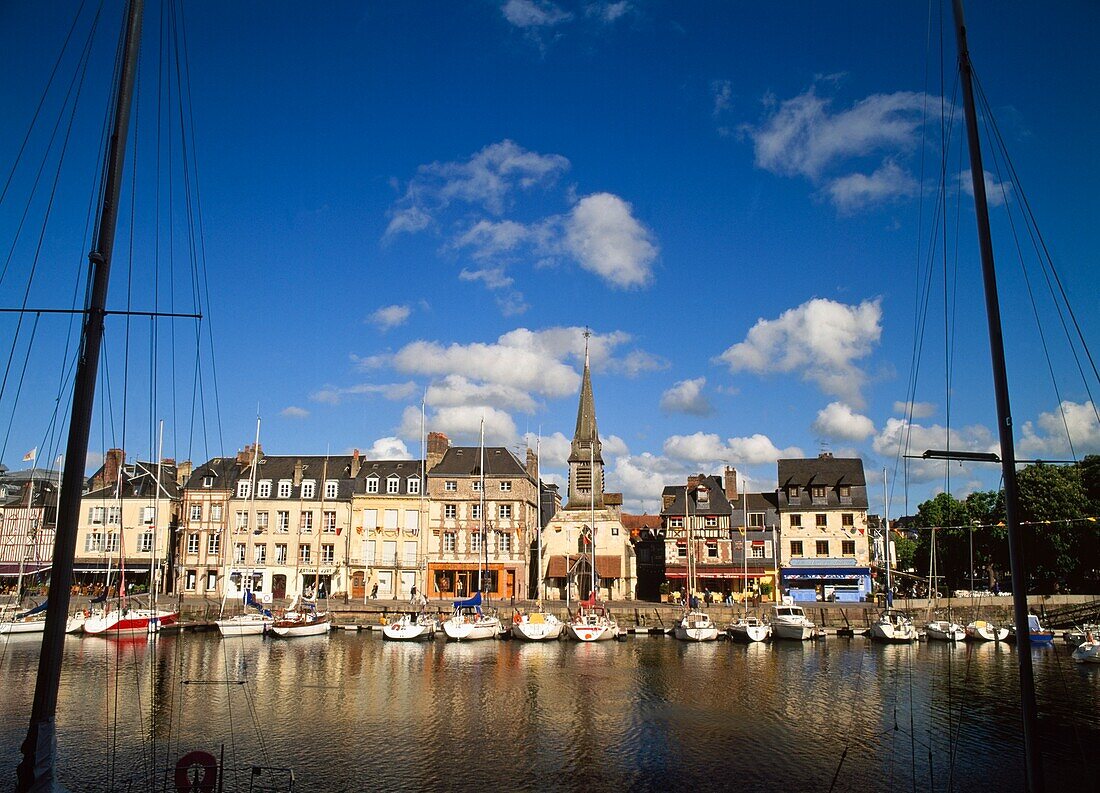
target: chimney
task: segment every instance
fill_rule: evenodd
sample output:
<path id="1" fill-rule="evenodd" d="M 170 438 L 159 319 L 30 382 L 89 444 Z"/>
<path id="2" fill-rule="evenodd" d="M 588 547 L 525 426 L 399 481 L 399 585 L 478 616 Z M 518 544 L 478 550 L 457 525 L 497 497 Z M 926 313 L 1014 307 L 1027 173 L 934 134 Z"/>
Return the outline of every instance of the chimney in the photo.
<path id="1" fill-rule="evenodd" d="M 108 450 L 104 458 L 102 487 L 114 486 L 118 482 L 121 469 L 125 459 L 125 453 L 123 449 L 114 448 Z"/>
<path id="2" fill-rule="evenodd" d="M 178 485 L 183 486 L 193 471 L 193 466 L 190 460 L 186 460 L 177 467 L 177 481 Z"/>
<path id="3" fill-rule="evenodd" d="M 356 478 L 361 468 L 360 452 L 358 448 L 353 449 L 350 473 L 350 478 Z"/>
<path id="4" fill-rule="evenodd" d="M 695 489 L 699 484 L 703 477 L 702 473 L 697 475 L 689 475 L 687 479 L 687 485 L 689 489 Z"/>
<path id="5" fill-rule="evenodd" d="M 427 438 L 427 452 L 426 469 L 430 472 L 443 458 L 450 447 L 450 443 L 448 438 L 444 433 L 438 432 L 429 432 Z"/>
<path id="6" fill-rule="evenodd" d="M 300 486 L 302 481 L 303 467 L 301 460 L 299 458 L 295 463 L 293 474 L 293 485 L 296 487 Z"/>
<path id="7" fill-rule="evenodd" d="M 171 466 L 175 466 L 176 462 L 174 458 L 162 458 L 161 465 L 166 467 Z"/>
<path id="8" fill-rule="evenodd" d="M 819 454 L 819 459 L 833 459 L 833 453 L 828 451 L 824 451 Z"/>
<path id="9" fill-rule="evenodd" d="M 738 500 L 738 495 L 737 474 L 736 469 L 726 465 L 724 473 L 724 490 L 726 499 L 731 502 Z"/>
<path id="10" fill-rule="evenodd" d="M 528 474 L 534 479 L 538 473 L 538 459 L 534 451 L 530 447 L 526 447 L 526 469 Z"/>
<path id="11" fill-rule="evenodd" d="M 666 511 L 671 508 L 676 499 L 676 495 L 669 495 L 667 494 L 662 496 L 662 511 Z"/>

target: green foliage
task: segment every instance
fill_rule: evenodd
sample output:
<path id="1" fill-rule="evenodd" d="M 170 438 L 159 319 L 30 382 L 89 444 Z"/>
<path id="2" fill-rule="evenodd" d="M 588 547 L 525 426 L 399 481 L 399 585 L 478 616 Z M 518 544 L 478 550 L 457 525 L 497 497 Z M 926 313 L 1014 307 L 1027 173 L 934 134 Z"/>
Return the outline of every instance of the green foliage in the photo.
<path id="1" fill-rule="evenodd" d="M 918 542 L 902 535 L 894 534 L 893 539 L 896 558 L 895 567 L 900 570 L 907 571 L 916 567 L 915 562 L 918 546 Z"/>

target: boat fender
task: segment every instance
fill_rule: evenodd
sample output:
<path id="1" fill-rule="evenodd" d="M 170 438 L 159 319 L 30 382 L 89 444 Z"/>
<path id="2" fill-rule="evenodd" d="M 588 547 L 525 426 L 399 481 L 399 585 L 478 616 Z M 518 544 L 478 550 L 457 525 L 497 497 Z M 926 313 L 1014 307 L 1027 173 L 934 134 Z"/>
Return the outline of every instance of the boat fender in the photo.
<path id="1" fill-rule="evenodd" d="M 518 625 L 519 624 L 520 624 L 522 619 L 520 614 L 517 613 L 513 615 L 513 623 Z"/>
<path id="2" fill-rule="evenodd" d="M 192 751 L 180 758 L 175 767 L 174 782 L 178 793 L 212 793 L 217 789 L 218 763 L 215 757 L 207 752 L 201 751 Z"/>

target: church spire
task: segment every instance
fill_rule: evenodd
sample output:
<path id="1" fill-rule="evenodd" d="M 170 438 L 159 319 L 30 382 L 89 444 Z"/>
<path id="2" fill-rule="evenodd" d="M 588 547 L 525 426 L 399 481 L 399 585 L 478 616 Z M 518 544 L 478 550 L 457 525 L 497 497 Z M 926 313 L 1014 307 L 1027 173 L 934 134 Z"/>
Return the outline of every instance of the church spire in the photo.
<path id="1" fill-rule="evenodd" d="M 602 506 L 603 488 L 603 462 L 597 426 L 590 372 L 589 345 L 590 331 L 586 328 L 584 333 L 585 341 L 585 358 L 575 432 L 568 461 L 570 469 L 568 508 L 589 508 L 594 497 L 597 506 Z"/>

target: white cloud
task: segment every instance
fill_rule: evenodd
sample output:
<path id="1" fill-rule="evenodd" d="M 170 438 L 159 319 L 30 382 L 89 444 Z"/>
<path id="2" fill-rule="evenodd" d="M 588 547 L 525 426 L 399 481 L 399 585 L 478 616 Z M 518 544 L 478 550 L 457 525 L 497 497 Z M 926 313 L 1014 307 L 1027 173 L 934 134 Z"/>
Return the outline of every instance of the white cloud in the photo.
<path id="1" fill-rule="evenodd" d="M 453 442 L 475 444 L 479 439 L 481 419 L 485 420 L 485 441 L 487 445 L 512 445 L 518 436 L 514 422 L 508 413 L 487 405 L 462 405 L 442 407 L 429 413 L 426 418 L 427 430 L 444 432 Z M 420 438 L 421 416 L 419 408 L 410 406 L 404 410 L 398 436 L 405 438 Z"/>
<path id="2" fill-rule="evenodd" d="M 812 426 L 813 431 L 832 439 L 851 441 L 862 441 L 875 433 L 875 428 L 871 419 L 863 415 L 855 413 L 850 406 L 840 402 L 832 402 L 819 412 Z"/>
<path id="3" fill-rule="evenodd" d="M 800 372 L 803 379 L 813 382 L 825 393 L 839 397 L 853 407 L 862 408 L 864 403 L 861 392 L 867 376 L 855 363 L 869 355 L 882 334 L 880 300 L 866 300 L 855 306 L 816 297 L 797 307 L 787 310 L 775 320 L 761 319 L 751 328 L 744 341 L 733 344 L 718 359 L 728 364 L 732 372 L 746 370 L 760 374 Z"/>
<path id="4" fill-rule="evenodd" d="M 405 400 L 417 392 L 417 385 L 412 382 L 384 384 L 365 383 L 346 387 L 326 386 L 310 394 L 309 400 L 324 404 L 336 405 L 341 403 L 344 397 L 360 395 L 379 395 L 388 400 L 394 401 Z"/>
<path id="5" fill-rule="evenodd" d="M 999 453 L 998 442 L 989 429 L 981 425 L 975 425 L 949 429 L 940 425 L 925 426 L 897 418 L 890 418 L 874 438 L 872 446 L 876 453 L 890 460 L 897 459 L 901 454 L 920 455 L 926 450 L 944 450 L 990 452 Z M 973 476 L 973 472 L 987 470 L 987 466 L 975 466 L 952 461 L 907 460 L 910 482 L 923 483 L 942 480 L 949 468 L 953 479 Z"/>
<path id="6" fill-rule="evenodd" d="M 660 497 L 665 484 L 676 481 L 685 481 L 689 470 L 682 464 L 647 452 L 618 458 L 608 473 L 609 481 L 624 494 L 624 510 L 635 512 L 658 512 L 660 508 Z"/>
<path id="7" fill-rule="evenodd" d="M 507 275 L 505 271 L 502 267 L 491 267 L 486 269 L 472 270 L 463 269 L 459 276 L 460 280 L 469 281 L 482 281 L 487 288 L 494 290 L 508 288 L 514 283 L 514 279 Z"/>
<path id="8" fill-rule="evenodd" d="M 617 457 L 630 454 L 627 444 L 621 437 L 614 435 L 608 435 L 601 438 L 601 446 L 603 455 L 606 461 L 610 458 Z"/>
<path id="9" fill-rule="evenodd" d="M 670 365 L 668 361 L 660 357 L 641 350 L 633 350 L 620 359 L 610 362 L 607 370 L 621 373 L 628 377 L 633 378 L 645 372 L 668 369 Z"/>
<path id="10" fill-rule="evenodd" d="M 802 94 L 775 104 L 760 124 L 744 128 L 754 145 L 755 163 L 759 167 L 782 176 L 804 176 L 816 184 L 825 179 L 828 172 L 846 171 L 830 180 L 825 191 L 842 211 L 850 211 L 870 204 L 915 194 L 917 188 L 915 180 L 894 161 L 894 157 L 913 151 L 917 146 L 924 107 L 934 99 L 921 93 L 903 91 L 872 95 L 839 112 L 832 112 L 830 99 L 820 97 L 812 87 Z M 880 167 L 868 176 L 855 171 L 854 160 L 886 154 Z"/>
<path id="11" fill-rule="evenodd" d="M 305 418 L 309 416 L 310 412 L 303 408 L 296 406 L 288 406 L 281 411 L 280 415 L 290 418 Z"/>
<path id="12" fill-rule="evenodd" d="M 935 414 L 937 408 L 933 403 L 925 402 L 895 401 L 893 405 L 893 412 L 916 419 L 927 418 Z"/>
<path id="13" fill-rule="evenodd" d="M 400 438 L 390 436 L 376 439 L 371 447 L 364 452 L 363 457 L 368 460 L 407 460 L 413 458 L 406 445 Z"/>
<path id="14" fill-rule="evenodd" d="M 870 175 L 855 173 L 833 180 L 826 186 L 826 190 L 836 207 L 842 212 L 849 213 L 873 204 L 878 204 L 901 198 L 915 196 L 920 188 L 914 177 L 891 160 L 887 160 Z"/>
<path id="15" fill-rule="evenodd" d="M 983 172 L 988 205 L 994 207 L 1001 206 L 1011 197 L 1013 186 L 1010 180 L 997 181 L 996 176 L 987 170 Z M 959 173 L 959 181 L 962 191 L 970 197 L 974 197 L 974 186 L 970 170 L 965 170 Z"/>
<path id="16" fill-rule="evenodd" d="M 406 305 L 391 305 L 382 307 L 372 313 L 368 319 L 373 324 L 377 326 L 380 330 L 385 331 L 404 324 L 407 320 L 411 313 L 410 307 Z"/>
<path id="17" fill-rule="evenodd" d="M 563 246 L 583 268 L 601 277 L 612 286 L 625 289 L 646 286 L 652 279 L 652 263 L 657 255 L 657 248 L 648 229 L 633 216 L 630 204 L 611 193 L 598 193 L 582 198 L 565 219 Z"/>
<path id="18" fill-rule="evenodd" d="M 427 405 L 434 407 L 444 407 L 477 404 L 491 405 L 498 408 L 518 410 L 529 414 L 534 412 L 537 406 L 535 401 L 528 392 L 511 385 L 496 383 L 473 383 L 461 375 L 452 374 L 447 376 L 441 381 L 433 382 L 427 389 L 425 400 Z"/>
<path id="19" fill-rule="evenodd" d="M 386 231 L 387 236 L 405 232 L 421 231 L 432 223 L 435 213 L 457 202 L 476 206 L 498 216 L 505 210 L 509 195 L 517 189 L 525 189 L 553 183 L 571 165 L 565 157 L 553 154 L 545 155 L 529 151 L 508 139 L 488 145 L 465 161 L 437 162 L 421 165 L 401 198 L 390 210 L 391 221 Z"/>
<path id="20" fill-rule="evenodd" d="M 541 436 L 541 442 L 537 433 L 527 432 L 524 437 L 527 446 L 532 449 L 538 448 L 540 456 L 540 467 L 544 469 L 566 469 L 568 457 L 571 451 L 571 440 L 560 432 L 555 432 L 549 435 Z"/>
<path id="21" fill-rule="evenodd" d="M 552 27 L 572 19 L 572 14 L 559 7 L 548 0 L 508 0 L 501 8 L 502 14 L 509 23 L 520 28 Z"/>
<path id="22" fill-rule="evenodd" d="M 1041 413 L 1035 422 L 1029 421 L 1024 423 L 1018 445 L 1019 452 L 1029 457 L 1040 459 L 1062 458 L 1069 459 L 1074 452 L 1078 456 L 1100 453 L 1100 422 L 1097 418 L 1095 407 L 1091 401 L 1078 403 L 1066 400 L 1054 411 Z"/>
<path id="23" fill-rule="evenodd" d="M 711 80 L 710 88 L 713 99 L 713 115 L 717 117 L 728 111 L 731 107 L 732 93 L 732 85 L 730 80 L 725 79 L 717 80 Z"/>
<path id="24" fill-rule="evenodd" d="M 598 2 L 588 4 L 585 8 L 586 16 L 595 17 L 606 23 L 612 23 L 635 10 L 628 0 L 619 0 L 616 2 Z"/>
<path id="25" fill-rule="evenodd" d="M 707 416 L 713 414 L 713 408 L 703 391 L 706 381 L 705 376 L 693 379 L 679 381 L 663 393 L 660 402 L 661 410 L 672 413 L 682 413 L 699 416 Z"/>
<path id="26" fill-rule="evenodd" d="M 764 434 L 755 434 L 751 436 L 730 438 L 723 442 L 718 434 L 698 432 L 688 436 L 676 435 L 670 436 L 664 443 L 664 453 L 673 459 L 716 467 L 720 462 L 735 465 L 749 465 L 774 464 L 777 459 L 803 456 L 802 450 L 797 447 L 779 448 Z"/>
<path id="27" fill-rule="evenodd" d="M 509 220 L 497 221 L 481 219 L 453 241 L 452 245 L 456 248 L 468 248 L 472 250 L 472 256 L 476 259 L 487 259 L 514 252 L 521 245 L 527 242 L 532 236 L 531 230 L 524 224 Z"/>

